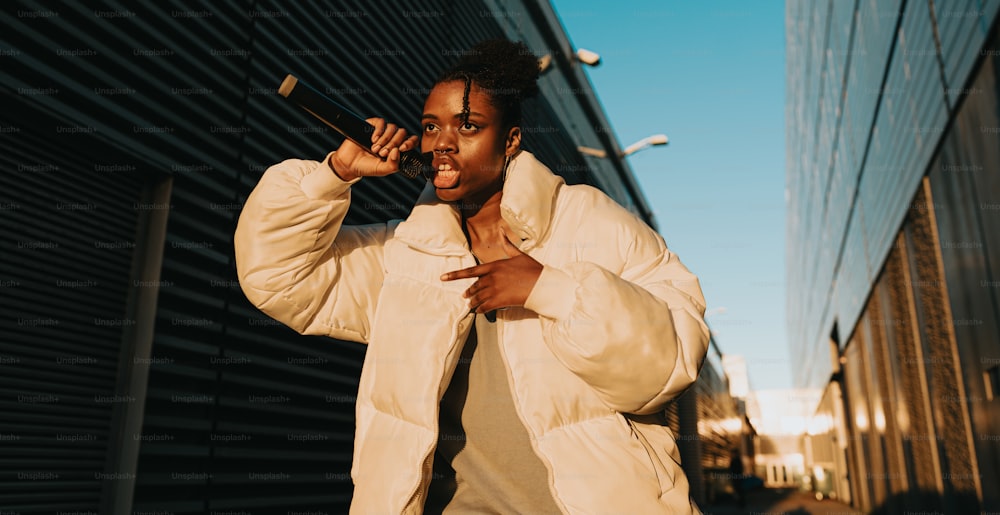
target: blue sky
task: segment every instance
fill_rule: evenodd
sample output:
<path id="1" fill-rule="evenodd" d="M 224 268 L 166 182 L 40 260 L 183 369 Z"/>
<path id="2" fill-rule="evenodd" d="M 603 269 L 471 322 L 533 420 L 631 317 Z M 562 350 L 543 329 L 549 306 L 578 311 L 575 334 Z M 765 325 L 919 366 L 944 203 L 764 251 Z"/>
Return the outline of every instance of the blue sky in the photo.
<path id="1" fill-rule="evenodd" d="M 552 0 L 573 45 L 595 51 L 603 57 L 600 67 L 585 69 L 623 148 L 653 133 L 665 133 L 670 139 L 669 146 L 649 148 L 627 158 L 653 211 L 666 242 L 700 278 L 709 310 L 708 320 L 723 353 L 745 355 L 753 389 L 792 388 L 791 369 L 786 331 L 785 276 L 784 2 L 717 2 L 635 1 L 616 3 L 574 0 Z"/>

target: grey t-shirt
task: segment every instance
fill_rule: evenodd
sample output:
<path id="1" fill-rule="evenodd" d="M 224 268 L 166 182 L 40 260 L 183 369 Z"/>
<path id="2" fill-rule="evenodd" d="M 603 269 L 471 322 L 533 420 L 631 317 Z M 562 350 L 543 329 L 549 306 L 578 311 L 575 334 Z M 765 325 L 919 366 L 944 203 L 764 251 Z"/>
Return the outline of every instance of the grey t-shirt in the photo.
<path id="1" fill-rule="evenodd" d="M 439 440 L 434 461 L 434 475 L 425 509 L 426 513 L 470 513 L 539 514 L 560 513 L 550 492 L 547 470 L 532 449 L 528 434 L 516 413 L 508 377 L 500 353 L 496 323 L 489 322 L 485 315 L 477 315 L 474 326 L 464 347 L 458 365 L 441 403 Z"/>

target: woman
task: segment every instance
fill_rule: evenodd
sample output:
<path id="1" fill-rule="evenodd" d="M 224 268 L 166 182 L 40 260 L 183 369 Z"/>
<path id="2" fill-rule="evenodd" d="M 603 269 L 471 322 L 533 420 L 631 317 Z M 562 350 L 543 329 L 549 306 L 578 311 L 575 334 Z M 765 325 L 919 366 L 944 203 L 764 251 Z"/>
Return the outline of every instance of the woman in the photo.
<path id="1" fill-rule="evenodd" d="M 236 234 L 237 265 L 244 293 L 262 310 L 303 334 L 321 334 L 369 344 L 358 390 L 352 513 L 488 512 L 509 513 L 693 513 L 675 442 L 662 417 L 664 406 L 695 380 L 708 343 L 703 300 L 697 281 L 649 227 L 593 187 L 567 185 L 521 147 L 520 103 L 537 89 L 538 63 L 523 44 L 492 40 L 476 46 L 438 80 L 425 101 L 420 150 L 433 153 L 436 172 L 406 220 L 365 226 L 341 226 L 350 202 L 350 186 L 363 177 L 395 173 L 400 152 L 417 147 L 417 137 L 375 118 L 372 149 L 388 159 L 381 161 L 347 141 L 320 163 L 291 159 L 269 168 L 246 203 Z"/>

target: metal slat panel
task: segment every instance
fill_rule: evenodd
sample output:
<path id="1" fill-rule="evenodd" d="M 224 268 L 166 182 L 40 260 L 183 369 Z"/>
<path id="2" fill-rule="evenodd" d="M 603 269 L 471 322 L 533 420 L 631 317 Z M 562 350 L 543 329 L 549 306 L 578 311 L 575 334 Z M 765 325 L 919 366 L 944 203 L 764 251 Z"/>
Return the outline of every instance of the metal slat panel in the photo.
<path id="1" fill-rule="evenodd" d="M 99 161 L 100 132 L 61 137 L 57 129 L 66 122 L 37 112 L 38 98 L 22 94 L 4 82 L 2 125 L 20 129 L 0 137 L 0 155 L 6 156 L 0 174 L 0 193 L 17 207 L 0 212 L 0 273 L 5 285 L 0 296 L 0 410 L 4 411 L 0 426 L 0 507 L 22 513 L 47 513 L 69 509 L 97 509 L 102 486 L 99 478 L 107 455 L 112 412 L 120 399 L 115 397 L 116 375 L 132 248 L 97 244 L 103 241 L 129 241 L 134 237 L 137 212 L 131 207 L 138 194 L 140 181 L 133 177 L 116 177 L 96 171 L 90 164 Z M 20 52 L 38 54 L 52 49 L 21 47 Z M 29 164 L 44 163 L 52 169 L 37 173 Z M 84 209 L 70 208 L 59 203 L 77 204 Z"/>
<path id="2" fill-rule="evenodd" d="M 963 2 L 936 2 L 934 6 L 941 38 L 941 48 L 947 92 L 950 106 L 954 107 L 963 95 L 971 92 L 965 90 L 969 74 L 977 61 L 995 15 L 996 2 L 967 0 Z"/>
<path id="3" fill-rule="evenodd" d="M 174 505 L 178 512 L 204 512 L 207 506 L 299 506 L 312 496 L 300 495 L 295 502 L 284 497 L 289 487 L 305 494 L 315 486 L 280 481 L 273 485 L 252 480 L 248 471 L 290 465 L 289 471 L 302 470 L 301 458 L 289 455 L 287 435 L 293 428 L 319 424 L 330 427 L 330 416 L 321 394 L 317 410 L 281 404 L 252 403 L 246 389 L 266 389 L 266 396 L 304 397 L 332 377 L 323 374 L 313 386 L 305 386 L 283 358 L 272 358 L 286 370 L 267 368 L 267 362 L 245 353 L 227 351 L 240 345 L 225 334 L 233 318 L 226 314 L 226 301 L 247 302 L 232 288 L 220 289 L 211 283 L 232 281 L 231 240 L 236 210 L 213 211 L 212 204 L 234 203 L 233 189 L 243 189 L 214 174 L 191 174 L 174 183 L 175 192 L 162 278 L 172 286 L 163 290 L 154 354 L 172 360 L 152 368 L 145 431 L 170 436 L 168 440 L 143 443 L 136 493 L 136 509 L 158 508 L 181 493 L 192 502 Z M 211 439 L 220 435 L 218 427 L 226 427 L 227 420 L 272 421 L 285 444 L 266 449 L 260 434 L 241 433 L 252 440 L 244 442 Z M 231 378 L 226 371 L 235 367 L 247 368 L 249 359 L 260 374 L 240 382 L 238 373 Z M 292 139 L 282 123 L 271 135 L 258 131 L 255 124 L 251 134 L 275 141 Z M 177 420 L 190 417 L 210 420 L 209 428 L 185 430 Z M 275 96 L 263 102 L 267 111 L 278 109 L 294 112 Z M 281 351 L 282 341 L 262 339 L 270 356 Z M 226 448 L 248 444 L 244 453 L 227 457 Z M 310 453 L 323 463 L 332 456 L 318 448 Z M 172 247 L 173 242 L 205 244 L 194 248 Z M 349 436 L 352 422 L 350 418 L 341 433 Z M 288 46 L 276 45 L 271 50 L 275 53 L 283 52 Z M 246 495 L 246 486 L 253 485 L 254 496 Z M 266 53 L 253 48 L 255 57 L 262 58 Z M 268 17 L 252 21 L 266 26 Z M 246 326 L 247 316 L 242 315 L 238 325 Z M 240 308 L 245 313 L 256 313 L 252 308 Z M 315 123 L 300 113 L 295 113 L 309 123 Z M 261 162 L 278 161 L 273 157 L 266 157 Z M 181 379 L 196 374 L 195 381 Z M 189 351 L 175 345 L 184 342 Z M 261 379 L 282 376 L 281 380 Z M 258 125 L 265 132 L 268 125 Z M 279 76 L 271 80 L 275 86 Z"/>
<path id="4" fill-rule="evenodd" d="M 844 246 L 842 261 L 835 280 L 832 294 L 835 317 L 839 327 L 852 330 L 861 314 L 863 303 L 867 296 L 866 286 L 869 273 L 867 266 L 867 244 L 864 237 L 864 220 L 870 215 L 858 205 L 848 228 Z"/>
<path id="5" fill-rule="evenodd" d="M 867 276 L 870 282 L 881 267 L 894 241 L 892 235 L 898 231 L 920 179 L 926 171 L 932 152 L 943 133 L 947 115 L 930 16 L 927 3 L 916 2 L 907 4 L 886 84 L 886 90 L 901 92 L 883 101 L 874 130 L 878 131 L 879 145 L 870 148 L 868 161 L 859 186 L 859 196 L 866 212 L 865 237 L 868 247 Z M 869 164 L 873 166 L 869 174 Z"/>

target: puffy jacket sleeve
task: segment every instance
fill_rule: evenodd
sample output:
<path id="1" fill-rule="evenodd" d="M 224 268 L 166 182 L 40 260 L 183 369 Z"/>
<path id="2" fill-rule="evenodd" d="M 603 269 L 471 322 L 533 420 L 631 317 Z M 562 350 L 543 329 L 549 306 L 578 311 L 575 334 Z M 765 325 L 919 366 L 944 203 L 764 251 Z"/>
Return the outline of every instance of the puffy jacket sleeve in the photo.
<path id="1" fill-rule="evenodd" d="M 391 228 L 385 224 L 342 226 L 350 204 L 350 185 L 357 181 L 344 182 L 327 166 L 329 156 L 323 161 L 287 160 L 268 168 L 247 200 L 240 216 L 234 239 L 237 272 L 242 289 L 249 300 L 265 313 L 302 334 L 326 335 L 346 340 L 367 343 L 374 311 L 384 276 L 383 248 Z"/>
<path id="2" fill-rule="evenodd" d="M 705 302 L 697 279 L 666 246 L 661 237 L 636 218 L 620 215 L 589 225 L 587 230 L 605 233 L 598 236 L 611 251 L 620 253 L 625 265 L 621 273 L 617 274 L 593 262 L 579 261 L 557 268 L 546 265 L 524 306 L 539 315 L 545 342 L 562 363 L 591 386 L 609 407 L 621 412 L 643 414 L 661 411 L 667 402 L 681 393 L 696 380 L 708 346 L 709 333 L 703 319 Z"/>

